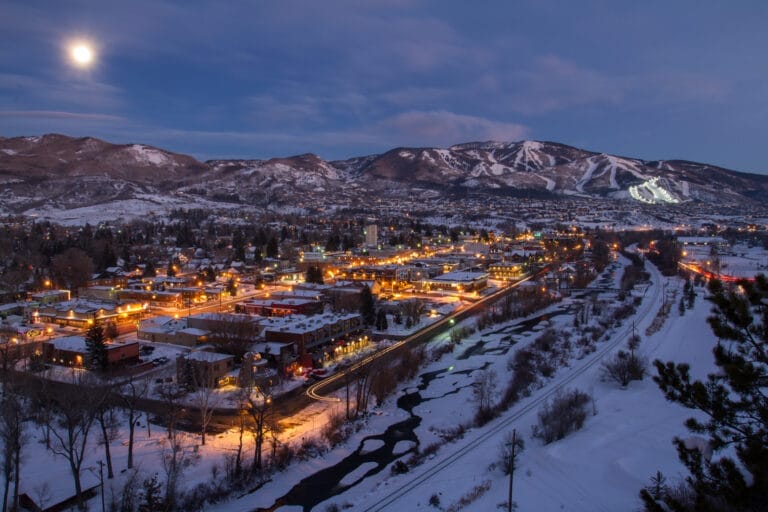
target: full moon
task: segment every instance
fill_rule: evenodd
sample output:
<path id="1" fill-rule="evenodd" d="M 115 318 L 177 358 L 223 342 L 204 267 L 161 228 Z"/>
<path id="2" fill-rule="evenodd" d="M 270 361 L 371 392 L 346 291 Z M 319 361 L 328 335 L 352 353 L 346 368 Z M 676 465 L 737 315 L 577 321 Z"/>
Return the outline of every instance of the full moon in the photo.
<path id="1" fill-rule="evenodd" d="M 89 66 L 92 62 L 94 57 L 93 50 L 88 46 L 84 44 L 77 44 L 71 47 L 70 52 L 71 57 L 74 63 L 81 67 L 85 67 Z"/>

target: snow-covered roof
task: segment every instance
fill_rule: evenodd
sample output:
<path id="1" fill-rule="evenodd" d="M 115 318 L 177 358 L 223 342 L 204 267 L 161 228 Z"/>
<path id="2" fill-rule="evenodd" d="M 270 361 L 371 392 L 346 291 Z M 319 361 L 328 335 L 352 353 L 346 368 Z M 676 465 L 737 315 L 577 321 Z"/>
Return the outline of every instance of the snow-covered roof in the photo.
<path id="1" fill-rule="evenodd" d="M 456 271 L 450 272 L 435 277 L 430 280 L 435 281 L 458 282 L 470 282 L 474 281 L 478 279 L 482 279 L 487 278 L 487 273 L 481 272 L 475 272 Z"/>
<path id="2" fill-rule="evenodd" d="M 233 358 L 233 356 L 229 354 L 225 354 L 212 352 L 200 351 L 197 351 L 188 353 L 184 357 L 187 359 L 198 361 L 213 362 L 221 361 Z"/>

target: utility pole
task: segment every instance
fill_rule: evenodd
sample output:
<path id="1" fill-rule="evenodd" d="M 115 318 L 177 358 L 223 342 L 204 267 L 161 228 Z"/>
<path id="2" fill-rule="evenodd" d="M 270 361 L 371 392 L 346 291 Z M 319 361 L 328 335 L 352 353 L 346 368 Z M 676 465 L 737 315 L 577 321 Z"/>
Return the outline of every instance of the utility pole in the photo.
<path id="1" fill-rule="evenodd" d="M 104 462 L 101 460 L 99 460 L 99 475 L 101 491 L 102 512 L 106 512 L 105 501 L 104 479 L 103 476 L 103 468 Z"/>
<path id="2" fill-rule="evenodd" d="M 513 508 L 513 478 L 515 467 L 517 453 L 516 455 L 517 444 L 516 433 L 516 429 L 513 429 L 512 435 L 510 456 L 509 469 L 509 478 L 508 501 L 508 512 L 512 512 Z"/>

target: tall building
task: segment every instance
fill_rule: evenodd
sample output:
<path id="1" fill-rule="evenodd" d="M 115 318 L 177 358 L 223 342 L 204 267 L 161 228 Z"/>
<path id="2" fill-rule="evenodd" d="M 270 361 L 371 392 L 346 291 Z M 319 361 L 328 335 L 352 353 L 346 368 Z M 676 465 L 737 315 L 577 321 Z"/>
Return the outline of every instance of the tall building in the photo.
<path id="1" fill-rule="evenodd" d="M 371 224 L 366 226 L 364 231 L 365 237 L 365 245 L 368 247 L 377 247 L 378 237 L 377 229 L 377 225 Z"/>

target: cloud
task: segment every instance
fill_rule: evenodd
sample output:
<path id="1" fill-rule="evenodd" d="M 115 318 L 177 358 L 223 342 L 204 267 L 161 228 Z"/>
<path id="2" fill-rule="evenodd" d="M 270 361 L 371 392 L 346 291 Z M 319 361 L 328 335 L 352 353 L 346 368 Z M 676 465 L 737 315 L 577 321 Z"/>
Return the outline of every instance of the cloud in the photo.
<path id="1" fill-rule="evenodd" d="M 512 78 L 518 92 L 512 94 L 507 101 L 512 110 L 526 114 L 539 114 L 592 104 L 615 105 L 621 103 L 627 94 L 627 80 L 584 67 L 554 55 L 548 55 L 535 60 L 531 67 L 517 72 Z"/>
<path id="2" fill-rule="evenodd" d="M 380 123 L 380 130 L 391 138 L 410 145 L 447 146 L 457 143 L 471 141 L 484 141 L 488 140 L 507 141 L 519 140 L 525 137 L 529 132 L 528 128 L 520 124 L 495 121 L 481 117 L 458 114 L 444 111 L 410 111 L 395 115 Z"/>
<path id="3" fill-rule="evenodd" d="M 101 121 L 124 121 L 124 117 L 107 114 L 74 112 L 39 110 L 0 110 L 0 117 L 29 118 L 62 119 L 86 120 Z"/>
<path id="4" fill-rule="evenodd" d="M 512 111 L 528 115 L 537 115 L 587 106 L 592 106 L 613 108 L 628 105 L 637 108 L 665 105 L 686 101 L 707 103 L 724 99 L 729 93 L 731 86 L 726 79 L 694 72 L 675 70 L 670 71 L 656 68 L 619 73 L 603 72 L 554 55 L 547 55 L 535 59 L 529 67 L 515 72 L 500 81 L 489 81 L 490 87 L 497 93 L 501 93 L 505 87 L 515 91 L 507 96 L 505 103 Z"/>

